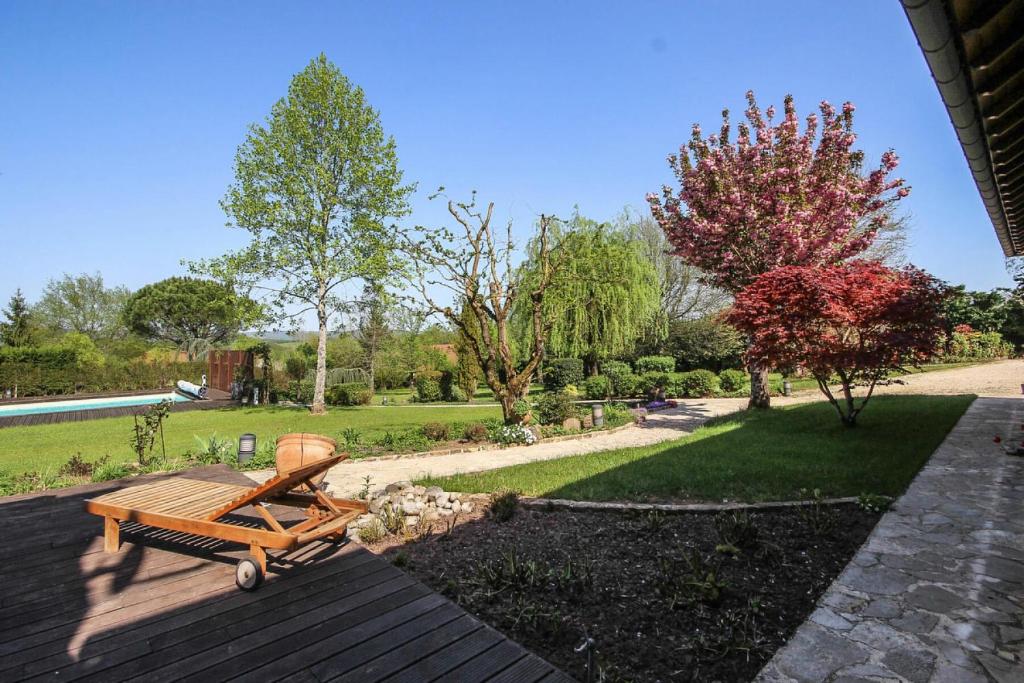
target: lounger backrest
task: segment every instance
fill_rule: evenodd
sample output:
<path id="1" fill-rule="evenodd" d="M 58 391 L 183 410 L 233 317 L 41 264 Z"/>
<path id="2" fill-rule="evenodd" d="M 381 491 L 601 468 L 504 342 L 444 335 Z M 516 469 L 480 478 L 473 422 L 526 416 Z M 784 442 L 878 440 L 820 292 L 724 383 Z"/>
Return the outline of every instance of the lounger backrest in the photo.
<path id="1" fill-rule="evenodd" d="M 348 457 L 349 453 L 341 453 L 326 459 L 314 462 L 275 476 L 215 511 L 207 519 L 211 521 L 231 512 L 245 507 L 254 503 L 263 501 L 288 492 L 303 485 L 305 481 L 327 470 Z"/>

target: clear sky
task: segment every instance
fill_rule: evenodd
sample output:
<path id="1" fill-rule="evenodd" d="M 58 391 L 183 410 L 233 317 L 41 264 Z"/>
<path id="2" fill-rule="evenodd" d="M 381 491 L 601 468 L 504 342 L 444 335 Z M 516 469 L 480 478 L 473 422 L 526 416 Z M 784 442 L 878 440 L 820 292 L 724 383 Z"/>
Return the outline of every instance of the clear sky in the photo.
<path id="1" fill-rule="evenodd" d="M 179 260 L 213 256 L 241 243 L 242 233 L 226 229 L 219 202 L 232 178 L 232 158 L 250 123 L 262 120 L 296 74 L 321 50 L 366 92 L 396 143 L 407 180 L 419 182 L 410 223 L 434 223 L 445 218 L 440 205 L 425 198 L 442 183 L 457 198 L 475 188 L 525 235 L 537 213 L 567 214 L 576 203 L 587 216 L 609 220 L 626 205 L 644 210 L 644 194 L 674 180 L 664 158 L 687 139 L 692 122 L 716 129 L 723 106 L 741 113 L 746 89 L 754 89 L 764 107 L 793 92 L 802 117 L 822 99 L 855 102 L 860 143 L 873 163 L 888 146 L 896 149 L 913 193 L 903 204 L 912 215 L 911 261 L 944 279 L 980 290 L 1009 284 L 996 238 L 916 41 L 896 0 L 853 2 L 365 2 L 110 2 L 0 1 L 0 302 L 20 286 L 33 301 L 49 277 L 100 270 L 108 283 L 136 287 L 183 271 Z"/>

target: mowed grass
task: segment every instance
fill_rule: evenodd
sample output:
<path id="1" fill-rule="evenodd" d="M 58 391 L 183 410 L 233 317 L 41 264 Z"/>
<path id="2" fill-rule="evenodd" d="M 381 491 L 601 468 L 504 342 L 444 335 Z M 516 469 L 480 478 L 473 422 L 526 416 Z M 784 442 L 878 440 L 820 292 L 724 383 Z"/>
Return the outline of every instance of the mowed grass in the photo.
<path id="1" fill-rule="evenodd" d="M 347 428 L 359 429 L 362 443 L 367 443 L 387 431 L 399 431 L 429 422 L 467 422 L 502 415 L 498 407 L 449 407 L 390 406 L 386 407 L 332 407 L 326 416 L 313 416 L 306 409 L 269 407 L 255 408 L 240 408 L 172 413 L 165 423 L 164 431 L 168 456 L 180 455 L 197 447 L 195 436 L 207 438 L 215 434 L 236 442 L 241 433 L 250 432 L 256 434 L 259 443 L 288 432 L 312 432 L 328 435 L 342 443 L 341 432 Z M 91 462 L 109 454 L 111 462 L 134 460 L 130 444 L 133 426 L 131 416 L 85 421 L 0 429 L 0 470 L 19 472 L 57 468 L 76 452 Z M 155 450 L 159 453 L 159 440 Z"/>
<path id="2" fill-rule="evenodd" d="M 974 395 L 955 396 L 880 396 L 873 398 L 854 429 L 842 427 L 831 404 L 821 402 L 735 414 L 712 421 L 689 436 L 655 446 L 623 449 L 514 466 L 480 473 L 427 479 L 419 483 L 465 492 L 492 492 L 506 487 L 530 496 L 596 501 L 770 501 L 796 498 L 800 489 L 819 489 L 827 497 L 855 496 L 865 492 L 893 496 L 901 493 L 974 399 Z"/>

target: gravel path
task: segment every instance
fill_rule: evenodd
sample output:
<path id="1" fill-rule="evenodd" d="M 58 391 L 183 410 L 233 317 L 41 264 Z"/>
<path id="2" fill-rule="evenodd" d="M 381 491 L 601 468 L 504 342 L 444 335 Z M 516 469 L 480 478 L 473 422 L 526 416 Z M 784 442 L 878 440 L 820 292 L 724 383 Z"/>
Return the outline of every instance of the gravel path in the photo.
<path id="1" fill-rule="evenodd" d="M 739 410 L 746 406 L 746 399 L 681 400 L 679 407 L 650 415 L 646 424 L 608 434 L 597 435 L 586 439 L 562 441 L 510 448 L 433 456 L 401 458 L 389 460 L 355 460 L 343 462 L 330 470 L 325 480 L 333 493 L 348 496 L 353 495 L 363 488 L 366 475 L 371 477 L 370 488 L 374 490 L 394 482 L 414 479 L 429 475 L 440 476 L 493 469 L 516 464 L 554 459 L 569 456 L 630 447 L 649 445 L 676 439 L 689 433 L 710 418 Z M 272 469 L 248 474 L 252 478 L 262 482 L 274 473 Z"/>
<path id="2" fill-rule="evenodd" d="M 1024 360 L 1015 359 L 985 363 L 969 367 L 929 372 L 906 376 L 900 378 L 901 383 L 877 387 L 876 394 L 911 394 L 944 395 L 974 393 L 980 396 L 995 397 L 1021 396 L 1021 385 L 1024 381 Z M 816 389 L 799 392 L 798 398 L 820 398 L 821 394 Z"/>
<path id="3" fill-rule="evenodd" d="M 676 439 L 689 433 L 710 418 L 741 410 L 746 406 L 746 399 L 680 400 L 679 408 L 650 415 L 646 425 L 584 439 L 540 444 L 532 446 L 434 456 L 401 458 L 390 460 L 347 461 L 330 470 L 326 478 L 335 494 L 352 495 L 362 490 L 366 476 L 371 476 L 371 489 L 381 488 L 389 483 L 432 475 L 442 476 L 451 474 L 489 470 L 511 465 L 629 447 L 650 445 Z M 973 393 L 983 396 L 1018 396 L 1021 392 L 1020 384 L 1024 381 L 1024 360 L 1008 360 L 959 369 L 930 372 L 904 378 L 902 384 L 879 387 L 876 391 L 882 394 L 954 394 Z M 819 392 L 813 390 L 787 399 L 773 398 L 773 405 L 784 405 L 823 399 Z M 270 477 L 274 471 L 269 470 L 249 474 L 260 482 Z"/>

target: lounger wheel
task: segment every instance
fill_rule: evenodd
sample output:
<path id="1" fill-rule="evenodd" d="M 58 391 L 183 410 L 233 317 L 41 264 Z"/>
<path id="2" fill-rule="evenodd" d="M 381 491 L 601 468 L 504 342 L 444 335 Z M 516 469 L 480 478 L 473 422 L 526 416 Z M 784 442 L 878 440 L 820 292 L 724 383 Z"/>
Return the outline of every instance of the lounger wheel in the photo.
<path id="1" fill-rule="evenodd" d="M 240 560 L 236 566 L 235 576 L 236 584 L 242 591 L 254 591 L 260 586 L 264 578 L 264 574 L 259 563 L 255 558 L 248 557 Z"/>

